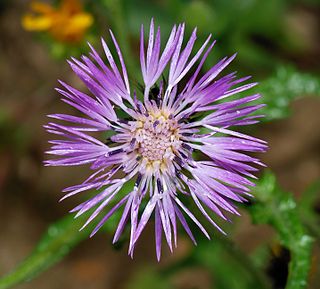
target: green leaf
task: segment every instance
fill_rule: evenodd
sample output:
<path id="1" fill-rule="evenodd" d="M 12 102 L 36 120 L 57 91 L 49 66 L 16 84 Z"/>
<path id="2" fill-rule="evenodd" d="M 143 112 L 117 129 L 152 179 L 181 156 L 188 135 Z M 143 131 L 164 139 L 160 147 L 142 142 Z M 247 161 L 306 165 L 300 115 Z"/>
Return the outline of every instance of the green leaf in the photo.
<path id="1" fill-rule="evenodd" d="M 216 22 L 217 22 L 213 11 L 212 7 L 206 3 L 201 1 L 193 1 L 185 5 L 184 9 L 180 10 L 180 16 L 181 20 L 187 22 L 189 27 L 197 27 L 201 33 L 205 34 L 205 32 L 208 33 L 208 34 L 213 31 L 208 32 L 208 30 L 213 27 Z"/>
<path id="2" fill-rule="evenodd" d="M 223 289 L 227 289 L 231 288 L 236 289 L 240 289 L 244 288 L 249 289 L 267 289 L 271 288 L 270 282 L 264 274 L 252 261 L 247 254 L 242 251 L 227 237 L 226 238 L 215 236 L 215 239 L 210 241 L 204 239 L 199 242 L 199 246 L 194 250 L 194 255 L 197 262 L 203 266 L 207 267 L 211 274 L 212 274 L 215 281 L 215 288 Z M 232 279 L 228 277 L 232 275 Z"/>
<path id="3" fill-rule="evenodd" d="M 276 182 L 275 176 L 268 170 L 258 182 L 256 188 L 253 190 L 256 197 L 256 203 L 249 207 L 249 211 L 255 224 L 269 224 L 275 229 L 278 234 L 279 239 L 282 245 L 289 249 L 291 253 L 291 258 L 289 266 L 289 273 L 287 281 L 286 289 L 301 289 L 306 287 L 311 261 L 311 254 L 313 238 L 307 234 L 303 224 L 299 217 L 299 211 L 296 203 L 292 195 L 281 190 Z"/>
<path id="4" fill-rule="evenodd" d="M 62 259 L 77 245 L 82 241 L 88 238 L 90 234 L 97 224 L 97 222 L 93 222 L 80 231 L 80 229 L 86 221 L 93 210 L 89 210 L 88 212 L 74 219 L 74 215 L 69 214 L 55 223 L 49 226 L 46 233 L 42 237 L 34 251 L 19 265 L 10 273 L 0 279 L 0 289 L 9 288 L 19 283 L 30 280 Z M 121 217 L 121 210 L 117 210 L 110 218 L 101 229 L 106 232 L 112 232 Z M 118 194 L 126 194 L 132 189 L 134 181 L 130 180 L 124 184 Z"/>
<path id="5" fill-rule="evenodd" d="M 170 280 L 157 272 L 156 268 L 151 266 L 147 266 L 149 267 L 144 267 L 139 270 L 132 278 L 128 284 L 125 288 L 130 289 L 149 289 L 151 283 L 153 289 L 161 289 L 174 288 L 171 283 Z"/>
<path id="6" fill-rule="evenodd" d="M 156 266 L 149 264 L 148 267 L 143 267 L 138 271 L 138 275 L 134 276 L 130 279 L 126 288 L 130 289 L 141 288 L 150 288 L 150 284 L 155 284 L 156 288 L 177 288 L 174 281 L 177 275 L 199 268 L 203 271 L 209 273 L 213 282 L 214 288 L 225 289 L 233 288 L 231 289 L 271 289 L 270 282 L 262 271 L 256 267 L 249 256 L 243 252 L 229 239 L 221 236 L 217 233 L 212 241 L 201 235 L 197 236 L 197 241 L 198 245 L 191 248 L 189 254 L 175 262 L 163 267 Z"/>
<path id="7" fill-rule="evenodd" d="M 269 121 L 282 118 L 287 117 L 289 113 L 289 106 L 292 101 L 298 98 L 310 95 L 315 95 L 320 96 L 320 77 L 305 73 L 299 72 L 293 68 L 284 66 L 278 68 L 275 75 L 263 81 L 255 88 L 255 92 L 261 93 L 262 97 L 258 102 L 266 104 L 266 107 L 259 110 L 259 114 L 261 113 L 267 115 L 262 121 Z"/>
<path id="8" fill-rule="evenodd" d="M 76 219 L 74 219 L 72 215 L 68 215 L 50 226 L 31 255 L 27 258 L 11 273 L 0 279 L 0 289 L 9 288 L 17 284 L 31 279 L 43 271 L 44 271 L 59 261 L 73 249 L 76 245 L 89 236 L 90 232 L 90 226 L 79 232 L 79 230 L 83 224 L 85 219 L 88 216 L 82 216 Z"/>
<path id="9" fill-rule="evenodd" d="M 316 237 L 319 241 L 320 237 L 320 228 L 319 221 L 320 217 L 318 212 L 316 211 L 317 205 L 318 203 L 319 205 L 320 197 L 320 180 L 318 180 L 311 185 L 302 195 L 299 204 L 299 210 L 300 216 L 306 226 L 312 235 Z"/>

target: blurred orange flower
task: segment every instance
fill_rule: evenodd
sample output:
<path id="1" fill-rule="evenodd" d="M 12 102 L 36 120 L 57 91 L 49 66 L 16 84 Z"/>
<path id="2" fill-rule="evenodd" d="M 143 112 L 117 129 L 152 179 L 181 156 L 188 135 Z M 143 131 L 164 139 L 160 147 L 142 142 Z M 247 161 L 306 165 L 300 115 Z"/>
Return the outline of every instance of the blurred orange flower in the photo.
<path id="1" fill-rule="evenodd" d="M 22 19 L 22 25 L 26 31 L 47 31 L 57 40 L 63 42 L 79 42 L 83 37 L 87 29 L 92 25 L 93 21 L 92 15 L 84 11 L 82 6 L 79 0 L 61 0 L 60 6 L 56 8 L 46 3 L 34 1 L 30 4 L 31 12 L 24 15 Z"/>

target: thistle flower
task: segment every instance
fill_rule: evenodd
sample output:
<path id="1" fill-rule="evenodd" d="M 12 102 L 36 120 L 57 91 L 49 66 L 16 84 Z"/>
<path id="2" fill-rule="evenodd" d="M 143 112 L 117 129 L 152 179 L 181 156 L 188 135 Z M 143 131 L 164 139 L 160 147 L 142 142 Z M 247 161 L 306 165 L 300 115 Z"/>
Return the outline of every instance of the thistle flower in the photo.
<path id="1" fill-rule="evenodd" d="M 87 30 L 93 23 L 93 17 L 88 13 L 84 11 L 79 0 L 61 0 L 60 6 L 57 8 L 45 3 L 33 1 L 30 6 L 32 13 L 25 14 L 22 19 L 22 25 L 26 31 L 47 31 L 57 40 L 63 42 L 78 42 L 82 40 L 84 35 Z"/>
<path id="2" fill-rule="evenodd" d="M 131 90 L 125 64 L 118 43 L 110 30 L 119 60 L 119 67 L 105 42 L 102 38 L 102 44 L 108 63 L 107 65 L 90 44 L 90 57 L 82 56 L 81 60 L 73 59 L 69 63 L 72 69 L 88 88 L 93 96 L 84 93 L 61 81 L 62 89 L 56 89 L 63 96 L 62 100 L 80 111 L 84 116 L 75 116 L 64 114 L 49 115 L 54 119 L 71 123 L 68 125 L 49 122 L 46 129 L 64 139 L 51 141 L 52 149 L 47 152 L 60 158 L 46 161 L 49 166 L 70 166 L 90 164 L 90 169 L 94 171 L 89 178 L 82 183 L 65 189 L 66 194 L 62 199 L 90 190 L 97 190 L 96 195 L 74 208 L 71 212 L 77 212 L 76 217 L 95 207 L 83 228 L 94 220 L 107 206 L 111 206 L 90 235 L 95 234 L 116 211 L 123 207 L 122 214 L 114 236 L 113 243 L 118 240 L 129 220 L 131 224 L 129 254 L 132 255 L 138 239 L 153 214 L 155 221 L 155 232 L 156 254 L 159 260 L 161 253 L 161 242 L 163 233 L 170 250 L 177 245 L 177 224 L 180 223 L 195 244 L 196 242 L 187 220 L 194 222 L 208 239 L 210 237 L 205 228 L 181 199 L 190 199 L 210 223 L 223 233 L 221 228 L 215 223 L 210 214 L 214 213 L 223 219 L 228 220 L 224 213 L 238 214 L 235 202 L 244 202 L 249 195 L 249 187 L 255 185 L 248 179 L 256 169 L 252 165 L 263 165 L 257 158 L 246 155 L 245 152 L 264 152 L 267 144 L 261 140 L 231 129 L 233 127 L 257 123 L 260 115 L 251 115 L 263 105 L 249 104 L 259 98 L 259 93 L 237 99 L 227 99 L 256 85 L 256 83 L 242 84 L 251 77 L 237 79 L 234 72 L 217 79 L 222 70 L 234 59 L 235 55 L 223 59 L 201 76 L 200 72 L 207 57 L 215 44 L 210 35 L 196 53 L 191 56 L 196 37 L 196 28 L 187 42 L 183 46 L 185 24 L 174 26 L 162 52 L 160 40 L 160 27 L 154 32 L 154 22 L 151 21 L 147 48 L 144 39 L 144 27 L 141 28 L 140 57 L 143 86 L 142 93 Z M 109 137 L 104 141 L 102 134 L 98 138 L 96 132 L 109 132 Z M 123 190 L 124 185 L 132 182 L 132 186 L 128 189 Z"/>

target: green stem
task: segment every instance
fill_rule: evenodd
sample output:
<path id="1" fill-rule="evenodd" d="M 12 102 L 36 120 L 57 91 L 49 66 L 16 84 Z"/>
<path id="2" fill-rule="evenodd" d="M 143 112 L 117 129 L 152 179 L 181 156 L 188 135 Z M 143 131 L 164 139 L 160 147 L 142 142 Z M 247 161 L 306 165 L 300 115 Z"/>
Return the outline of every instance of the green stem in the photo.
<path id="1" fill-rule="evenodd" d="M 271 172 L 266 172 L 259 182 L 254 190 L 257 200 L 255 204 L 249 208 L 254 223 L 271 225 L 277 232 L 281 243 L 291 251 L 291 260 L 289 264 L 289 273 L 286 286 L 286 289 L 302 289 L 306 287 L 311 263 L 311 254 L 313 238 L 307 234 L 303 224 L 299 216 L 299 211 L 292 195 L 284 192 L 278 187 L 275 177 Z"/>
<path id="2" fill-rule="evenodd" d="M 66 255 L 68 254 L 70 250 L 83 240 L 87 238 L 90 232 L 90 227 L 84 230 L 79 232 L 79 230 L 85 219 L 84 215 L 74 220 L 73 215 L 68 215 L 68 216 L 60 220 L 49 227 L 46 233 L 42 238 L 38 245 L 30 256 L 27 258 L 12 272 L 0 279 L 0 289 L 6 289 L 24 281 L 29 280 L 59 261 Z"/>

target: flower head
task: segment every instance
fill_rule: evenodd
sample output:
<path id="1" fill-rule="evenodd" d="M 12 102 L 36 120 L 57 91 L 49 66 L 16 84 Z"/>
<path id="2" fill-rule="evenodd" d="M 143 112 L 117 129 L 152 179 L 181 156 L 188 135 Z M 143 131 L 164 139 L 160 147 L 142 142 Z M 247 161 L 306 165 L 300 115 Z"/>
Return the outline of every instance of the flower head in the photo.
<path id="1" fill-rule="evenodd" d="M 27 13 L 22 19 L 23 28 L 29 31 L 47 31 L 57 40 L 63 42 L 78 42 L 82 40 L 84 35 L 87 30 L 93 23 L 93 18 L 90 14 L 83 11 L 81 4 L 78 0 L 61 0 L 61 3 L 59 7 L 55 8 L 45 3 L 35 1 L 31 3 L 31 7 L 32 13 Z"/>
<path id="2" fill-rule="evenodd" d="M 126 225 L 130 220 L 131 226 L 129 252 L 132 256 L 137 241 L 150 218 L 154 214 L 155 226 L 156 254 L 159 260 L 161 253 L 161 241 L 163 232 L 170 249 L 177 245 L 177 223 L 180 223 L 192 240 L 196 242 L 187 220 L 192 220 L 209 239 L 209 235 L 204 227 L 182 200 L 189 198 L 201 212 L 219 231 L 223 232 L 210 216 L 212 212 L 226 220 L 225 213 L 238 214 L 235 202 L 244 202 L 249 193 L 249 187 L 254 184 L 246 177 L 254 177 L 251 173 L 257 170 L 252 164 L 261 165 L 260 161 L 254 157 L 246 155 L 245 152 L 263 152 L 266 148 L 265 142 L 234 130 L 230 127 L 248 125 L 258 122 L 259 115 L 251 114 L 262 106 L 249 103 L 261 97 L 257 94 L 227 101 L 229 97 L 253 87 L 257 83 L 243 84 L 249 77 L 237 79 L 235 73 L 217 78 L 224 68 L 234 59 L 235 55 L 223 59 L 201 76 L 202 67 L 215 42 L 209 36 L 198 51 L 191 57 L 196 38 L 196 29 L 183 46 L 185 24 L 174 26 L 162 52 L 160 41 L 160 27 L 154 34 L 154 23 L 151 21 L 147 48 L 145 46 L 143 25 L 141 30 L 140 53 L 141 70 L 144 84 L 141 94 L 131 90 L 124 61 L 119 46 L 111 32 L 111 36 L 119 58 L 120 69 L 103 39 L 102 44 L 108 63 L 104 62 L 94 48 L 90 46 L 91 50 L 90 57 L 83 56 L 81 60 L 73 59 L 69 63 L 73 70 L 89 89 L 92 97 L 62 82 L 63 89 L 57 89 L 63 97 L 63 101 L 79 110 L 84 116 L 76 116 L 61 114 L 49 115 L 54 119 L 70 123 L 69 125 L 50 122 L 46 127 L 48 131 L 64 139 L 51 141 L 52 148 L 48 153 L 60 158 L 46 161 L 47 166 L 68 166 L 89 164 L 94 173 L 81 184 L 65 189 L 66 194 L 63 199 L 87 190 L 98 190 L 96 195 L 73 209 L 78 216 L 95 207 L 84 227 L 94 219 L 107 207 L 111 206 L 91 234 L 94 235 L 109 218 L 123 206 L 122 215 L 114 236 L 114 243 L 118 240 Z M 97 132 L 110 132 L 107 140 L 96 136 Z M 123 190 L 124 185 L 132 181 L 132 186 Z"/>

